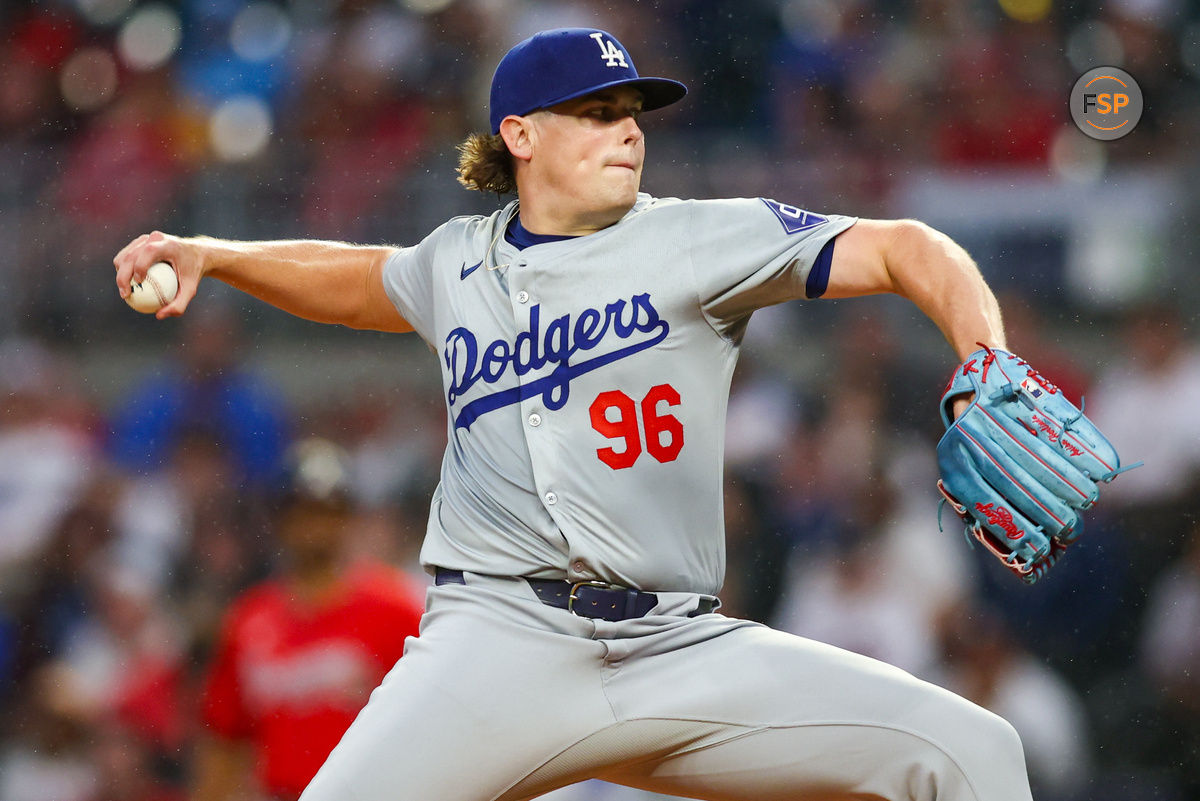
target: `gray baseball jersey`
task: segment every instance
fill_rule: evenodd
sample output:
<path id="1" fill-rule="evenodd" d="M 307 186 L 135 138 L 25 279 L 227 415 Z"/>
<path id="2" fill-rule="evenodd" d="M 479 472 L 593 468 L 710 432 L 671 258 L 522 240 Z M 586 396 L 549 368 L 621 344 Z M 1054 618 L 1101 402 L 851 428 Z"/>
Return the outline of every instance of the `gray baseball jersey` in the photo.
<path id="1" fill-rule="evenodd" d="M 518 209 L 515 201 L 490 217 L 455 217 L 415 246 L 395 252 L 383 270 L 388 296 L 421 336 L 440 353 L 450 436 L 421 557 L 426 565 L 497 575 L 600 580 L 645 589 L 716 594 L 723 580 L 722 457 L 728 388 L 746 323 L 755 308 L 823 292 L 829 260 L 813 270 L 824 245 L 855 222 L 853 217 L 823 216 L 765 199 L 703 200 L 656 199 L 643 194 L 620 222 L 595 234 L 517 249 L 501 234 Z"/>
<path id="2" fill-rule="evenodd" d="M 726 394 L 749 314 L 767 304 L 820 294 L 831 259 L 826 243 L 855 222 L 765 200 L 682 201 L 641 197 L 621 222 L 592 235 L 515 248 L 502 236 L 516 204 L 491 217 L 454 218 L 418 245 L 395 253 L 384 270 L 385 287 L 398 309 L 441 355 L 450 437 L 421 559 L 455 574 L 430 588 L 420 630 L 305 792 L 301 801 L 436 799 L 443 801 L 522 801 L 589 777 L 710 801 L 862 797 L 935 801 L 1030 801 L 1019 740 L 1010 725 L 959 697 L 872 659 L 706 610 L 702 602 L 720 586 L 724 567 L 720 484 Z M 530 577 L 565 577 L 652 589 L 653 608 L 619 621 L 584 616 L 541 600 Z"/>

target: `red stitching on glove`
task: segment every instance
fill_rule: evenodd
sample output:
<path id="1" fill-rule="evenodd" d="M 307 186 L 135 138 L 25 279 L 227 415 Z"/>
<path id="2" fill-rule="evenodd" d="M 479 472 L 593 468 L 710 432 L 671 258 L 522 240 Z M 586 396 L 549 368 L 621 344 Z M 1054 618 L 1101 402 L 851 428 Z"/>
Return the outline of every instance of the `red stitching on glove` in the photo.
<path id="1" fill-rule="evenodd" d="M 995 356 L 991 349 L 987 349 L 988 354 L 985 358 L 983 364 L 983 371 L 980 379 L 985 382 L 987 381 L 987 374 L 996 357 Z"/>
<path id="2" fill-rule="evenodd" d="M 1048 515 L 1061 525 L 1065 525 L 1065 521 L 1061 520 L 1052 512 L 1018 480 L 1006 470 L 1000 462 L 976 439 L 963 429 L 961 434 L 975 445 L 977 451 L 985 457 L 1018 489 Z"/>
<path id="3" fill-rule="evenodd" d="M 998 429 L 1010 440 L 1022 449 L 1061 481 L 1079 494 L 1081 498 L 1087 499 L 1088 494 L 1071 482 L 1067 477 L 1044 460 L 1024 443 L 1009 432 L 988 410 L 981 407 L 980 411 L 995 424 Z M 1061 520 L 1042 504 L 1037 503 L 1061 525 L 1065 525 L 1065 521 Z M 1029 430 L 1022 419 L 1021 424 Z M 1029 432 L 1036 435 L 1035 431 Z M 972 442 L 976 441 L 972 437 Z"/>
<path id="4" fill-rule="evenodd" d="M 968 529 L 972 536 L 979 542 L 1008 569 L 1023 579 L 1036 567 L 1036 561 L 1021 561 L 1015 550 L 1011 551 L 1001 550 L 999 542 L 993 542 L 993 535 L 982 527 L 978 522 Z"/>
<path id="5" fill-rule="evenodd" d="M 981 380 L 986 382 L 989 368 L 995 360 L 996 356 L 992 348 L 981 342 L 976 342 L 987 354 L 984 358 L 982 366 L 983 370 L 981 376 Z M 971 360 L 968 365 L 973 365 L 976 360 Z M 964 376 L 967 374 L 964 370 Z"/>
<path id="6" fill-rule="evenodd" d="M 1051 382 L 1042 375 L 1026 361 L 1022 359 L 1017 359 L 1018 366 L 1027 368 L 1027 376 L 1033 380 L 1050 394 L 1057 394 L 1058 388 Z"/>

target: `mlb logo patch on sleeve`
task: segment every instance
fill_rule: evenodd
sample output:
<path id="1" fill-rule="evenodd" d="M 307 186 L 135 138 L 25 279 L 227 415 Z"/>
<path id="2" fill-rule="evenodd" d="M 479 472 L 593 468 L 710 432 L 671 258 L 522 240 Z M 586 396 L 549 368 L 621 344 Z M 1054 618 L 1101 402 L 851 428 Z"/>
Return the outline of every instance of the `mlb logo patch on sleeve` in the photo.
<path id="1" fill-rule="evenodd" d="M 815 227 L 828 222 L 827 218 L 821 215 L 806 211 L 797 207 L 764 198 L 760 198 L 768 208 L 772 211 L 782 224 L 786 233 L 792 234 Z"/>

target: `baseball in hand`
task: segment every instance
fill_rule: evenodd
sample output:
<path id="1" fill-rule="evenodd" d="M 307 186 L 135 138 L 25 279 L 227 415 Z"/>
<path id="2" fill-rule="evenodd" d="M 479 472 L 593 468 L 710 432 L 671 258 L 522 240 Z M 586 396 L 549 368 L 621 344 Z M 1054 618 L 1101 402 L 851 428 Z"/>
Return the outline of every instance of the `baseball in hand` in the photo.
<path id="1" fill-rule="evenodd" d="M 155 313 L 174 299 L 178 290 L 178 278 L 172 266 L 165 262 L 157 262 L 149 268 L 143 281 L 131 284 L 130 291 L 125 299 L 129 306 L 138 312 L 150 314 Z"/>

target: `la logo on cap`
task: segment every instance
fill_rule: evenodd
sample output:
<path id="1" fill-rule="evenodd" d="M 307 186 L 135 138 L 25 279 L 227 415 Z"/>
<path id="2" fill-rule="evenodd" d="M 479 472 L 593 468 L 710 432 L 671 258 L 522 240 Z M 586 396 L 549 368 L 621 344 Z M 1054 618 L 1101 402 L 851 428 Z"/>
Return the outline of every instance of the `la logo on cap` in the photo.
<path id="1" fill-rule="evenodd" d="M 605 59 L 607 67 L 614 67 L 629 68 L 622 51 L 610 40 L 605 40 L 603 32 L 598 31 L 589 35 L 593 38 L 599 46 L 601 51 L 601 57 Z"/>
<path id="2" fill-rule="evenodd" d="M 611 33 L 593 28 L 559 28 L 540 32 L 514 46 L 500 61 L 493 76 L 490 97 L 489 119 L 492 134 L 499 134 L 501 122 L 510 115 L 520 116 L 595 92 L 620 86 L 630 86 L 642 94 L 642 111 L 652 111 L 678 101 L 687 91 L 683 84 L 671 79 L 638 75 L 632 56 Z M 594 48 L 599 47 L 599 60 Z"/>

